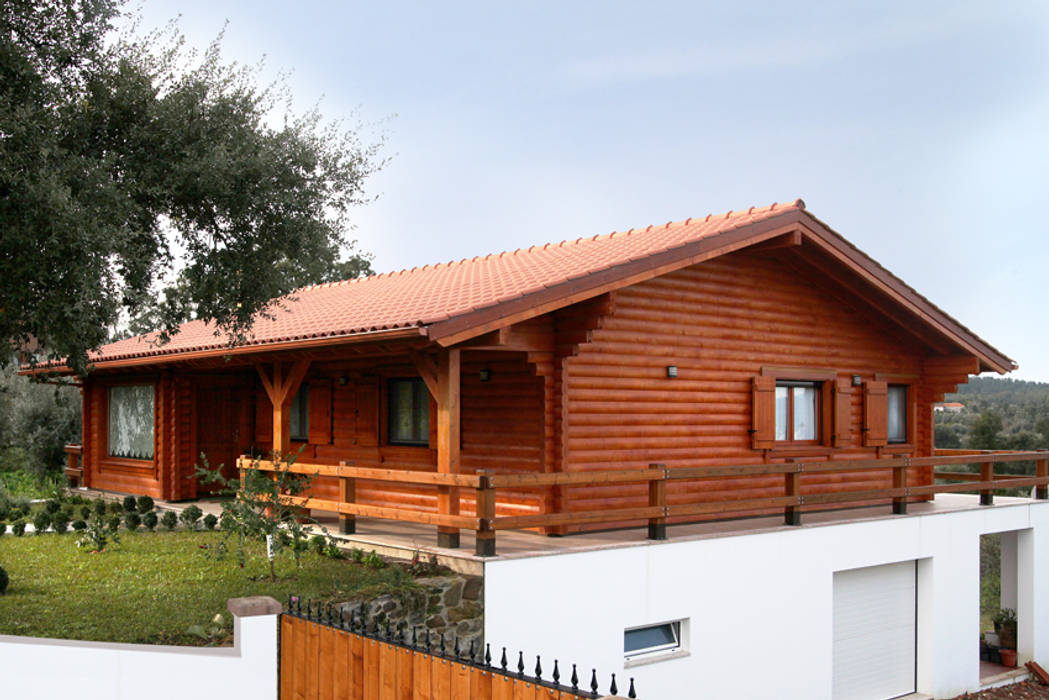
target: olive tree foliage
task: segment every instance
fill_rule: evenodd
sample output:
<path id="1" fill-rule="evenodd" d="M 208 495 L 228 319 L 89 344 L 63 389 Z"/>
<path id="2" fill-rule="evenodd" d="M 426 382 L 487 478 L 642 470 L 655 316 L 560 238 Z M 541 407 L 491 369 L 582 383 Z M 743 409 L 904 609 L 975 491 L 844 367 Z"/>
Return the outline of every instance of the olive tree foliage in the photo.
<path id="1" fill-rule="evenodd" d="M 161 330 L 161 343 L 185 320 L 209 320 L 231 344 L 246 337 L 254 315 L 281 313 L 272 300 L 306 284 L 370 272 L 368 261 L 346 237 L 351 208 L 365 202 L 364 182 L 379 166 L 378 143 L 362 144 L 358 128 L 324 121 L 316 110 L 295 115 L 280 85 L 258 86 L 258 70 L 222 62 L 217 41 L 200 54 L 187 50 L 174 28 L 142 37 L 116 30 L 124 0 L 0 0 L 0 333 L 14 349 L 31 342 L 46 350 L 47 359 L 65 357 L 75 370 L 86 368 L 86 351 L 103 343 L 122 318 Z"/>
<path id="2" fill-rule="evenodd" d="M 39 477 L 60 471 L 65 461 L 64 444 L 80 441 L 80 392 L 72 387 L 28 382 L 23 378 L 16 375 L 14 362 L 0 368 L 0 470 L 19 469 Z"/>

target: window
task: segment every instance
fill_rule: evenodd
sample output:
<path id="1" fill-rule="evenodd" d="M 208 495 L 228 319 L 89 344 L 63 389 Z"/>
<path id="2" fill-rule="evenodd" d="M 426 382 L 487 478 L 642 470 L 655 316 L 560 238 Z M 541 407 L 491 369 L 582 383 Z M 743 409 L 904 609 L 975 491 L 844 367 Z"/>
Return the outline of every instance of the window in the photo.
<path id="1" fill-rule="evenodd" d="M 908 438 L 907 433 L 907 385 L 889 385 L 887 389 L 887 439 L 889 443 L 906 443 Z"/>
<path id="2" fill-rule="evenodd" d="M 108 452 L 110 456 L 130 459 L 151 460 L 154 455 L 154 387 L 151 383 L 140 385 L 123 385 L 110 387 L 108 395 Z"/>
<path id="3" fill-rule="evenodd" d="M 654 658 L 679 655 L 687 649 L 684 643 L 683 632 L 687 632 L 687 620 L 679 620 L 670 622 L 631 628 L 624 631 L 624 655 L 627 662 L 636 661 L 650 657 Z"/>
<path id="4" fill-rule="evenodd" d="M 820 385 L 816 382 L 777 381 L 775 389 L 775 440 L 782 442 L 816 442 L 819 438 L 819 405 Z"/>
<path id="5" fill-rule="evenodd" d="M 421 378 L 388 379 L 388 397 L 389 419 L 388 444 L 429 446 L 429 415 L 430 395 Z"/>
<path id="6" fill-rule="evenodd" d="M 290 424 L 289 431 L 290 439 L 296 441 L 307 441 L 309 432 L 309 385 L 303 381 L 294 397 L 290 409 Z"/>

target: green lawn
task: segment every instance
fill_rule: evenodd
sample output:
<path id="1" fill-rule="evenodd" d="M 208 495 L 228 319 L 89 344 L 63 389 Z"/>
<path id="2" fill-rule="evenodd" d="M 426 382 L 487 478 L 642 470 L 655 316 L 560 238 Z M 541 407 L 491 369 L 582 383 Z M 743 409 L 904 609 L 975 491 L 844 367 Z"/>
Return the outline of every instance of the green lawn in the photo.
<path id="1" fill-rule="evenodd" d="M 186 631 L 192 624 L 207 627 L 216 613 L 224 614 L 226 628 L 231 627 L 231 617 L 226 610 L 227 598 L 254 595 L 270 595 L 285 604 L 290 594 L 328 601 L 351 598 L 356 591 L 405 590 L 414 585 L 400 567 L 374 569 L 345 560 L 335 560 L 307 552 L 302 554 L 302 568 L 297 570 L 290 553 L 277 558 L 278 582 L 270 583 L 264 546 L 254 542 L 243 570 L 232 553 L 219 562 L 208 556 L 202 546 L 218 543 L 222 535 L 210 532 L 120 532 L 121 543 L 98 555 L 76 547 L 76 534 L 54 535 L 0 536 L 0 565 L 8 571 L 10 582 L 6 595 L 0 595 L 0 634 L 125 642 L 201 645 L 209 642 Z"/>

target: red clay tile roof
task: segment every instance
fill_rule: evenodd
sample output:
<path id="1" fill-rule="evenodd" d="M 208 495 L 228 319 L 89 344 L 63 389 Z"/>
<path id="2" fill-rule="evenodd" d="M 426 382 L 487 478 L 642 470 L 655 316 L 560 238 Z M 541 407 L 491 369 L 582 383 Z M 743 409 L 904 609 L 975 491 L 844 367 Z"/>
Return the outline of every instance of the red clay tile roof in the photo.
<path id="1" fill-rule="evenodd" d="M 706 246 L 717 254 L 801 222 L 827 245 L 841 250 L 849 265 L 885 288 L 914 313 L 981 358 L 982 367 L 1003 372 L 1015 368 L 1015 364 L 806 211 L 802 200 L 778 204 L 612 233 L 339 282 L 305 287 L 281 302 L 287 310 L 276 310 L 272 319 L 258 318 L 246 345 L 277 348 L 315 339 L 332 339 L 412 333 L 449 343 L 460 333 L 474 333 L 485 322 L 502 319 L 514 313 L 528 313 L 543 304 L 563 305 L 573 292 L 592 293 L 601 284 L 621 285 L 633 274 L 650 274 L 662 264 L 685 265 Z M 203 322 L 189 322 L 166 345 L 151 345 L 154 333 L 109 344 L 88 356 L 95 363 L 126 361 L 147 363 L 150 358 L 200 352 L 220 352 L 228 346 L 225 337 Z"/>
<path id="2" fill-rule="evenodd" d="M 262 345 L 424 326 L 512 300 L 569 280 L 580 278 L 624 263 L 648 257 L 702 239 L 805 207 L 801 199 L 788 204 L 779 204 L 636 229 L 566 241 L 334 283 L 306 287 L 293 293 L 294 300 L 283 300 L 287 311 L 276 311 L 273 319 L 259 318 L 254 325 L 248 345 Z M 95 362 L 174 354 L 226 347 L 225 335 L 215 336 L 213 326 L 197 321 L 184 324 L 170 342 L 159 347 L 151 344 L 154 334 L 127 339 L 104 346 L 88 356 Z"/>

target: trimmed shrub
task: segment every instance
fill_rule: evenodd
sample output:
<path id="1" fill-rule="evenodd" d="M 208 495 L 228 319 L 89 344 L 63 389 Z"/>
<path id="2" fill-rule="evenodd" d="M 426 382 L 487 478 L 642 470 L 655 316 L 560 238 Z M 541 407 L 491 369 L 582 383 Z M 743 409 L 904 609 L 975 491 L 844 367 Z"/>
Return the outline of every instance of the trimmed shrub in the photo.
<path id="1" fill-rule="evenodd" d="M 141 517 L 137 511 L 130 511 L 124 514 L 124 523 L 126 530 L 134 532 L 141 526 Z"/>
<path id="2" fill-rule="evenodd" d="M 24 535 L 26 527 L 26 522 L 22 519 L 17 519 L 11 526 L 13 535 L 20 537 Z"/>
<path id="3" fill-rule="evenodd" d="M 121 522 L 121 515 L 117 514 L 110 514 L 106 521 L 106 526 L 108 530 L 115 533 L 119 529 Z"/>
<path id="4" fill-rule="evenodd" d="M 218 517 L 211 513 L 208 513 L 203 519 L 204 525 L 207 530 L 214 530 L 218 522 Z"/>
<path id="5" fill-rule="evenodd" d="M 84 497 L 78 494 L 74 494 L 69 498 L 69 502 L 74 505 L 81 505 L 85 503 Z"/>
<path id="6" fill-rule="evenodd" d="M 56 534 L 62 535 L 67 531 L 70 520 L 66 515 L 64 511 L 60 511 L 51 517 L 51 524 Z"/>
<path id="7" fill-rule="evenodd" d="M 160 519 L 160 523 L 166 530 L 171 531 L 177 526 L 178 516 L 172 511 L 165 511 Z"/>
<path id="8" fill-rule="evenodd" d="M 147 530 L 152 531 L 154 530 L 158 523 L 158 517 L 155 511 L 151 510 L 145 513 L 142 517 L 142 521 Z"/>
<path id="9" fill-rule="evenodd" d="M 61 503 L 57 499 L 52 499 L 45 502 L 44 510 L 49 514 L 53 514 L 59 511 L 61 507 Z"/>
<path id="10" fill-rule="evenodd" d="M 122 504 L 122 508 L 124 512 L 132 512 L 137 510 L 137 501 L 135 496 L 129 495 L 123 498 Z"/>
<path id="11" fill-rule="evenodd" d="M 107 511 L 112 515 L 121 515 L 124 511 L 123 506 L 118 502 L 114 501 L 107 504 Z"/>
<path id="12" fill-rule="evenodd" d="M 44 509 L 36 513 L 32 521 L 36 534 L 43 534 L 48 529 L 51 524 L 51 516 Z"/>
<path id="13" fill-rule="evenodd" d="M 12 508 L 7 517 L 12 521 L 16 521 L 25 517 L 25 511 L 20 508 L 16 507 Z"/>
<path id="14" fill-rule="evenodd" d="M 316 554 L 320 555 L 325 548 L 326 540 L 323 535 L 312 535 L 309 542 L 309 546 Z"/>
<path id="15" fill-rule="evenodd" d="M 80 532 L 86 529 L 87 523 L 82 519 L 77 519 L 72 522 L 72 526 L 75 531 Z"/>
<path id="16" fill-rule="evenodd" d="M 137 509 L 140 514 L 144 514 L 153 510 L 154 508 L 154 501 L 149 495 L 145 495 L 137 497 Z"/>
<path id="17" fill-rule="evenodd" d="M 6 571 L 0 566 L 0 594 L 4 594 L 8 588 L 9 582 L 9 577 Z"/>
<path id="18" fill-rule="evenodd" d="M 100 517 L 104 515 L 107 511 L 106 502 L 101 498 L 94 501 L 92 505 L 93 512 Z"/>
<path id="19" fill-rule="evenodd" d="M 0 495 L 0 519 L 5 519 L 9 516 L 10 510 L 10 506 L 3 499 Z"/>
<path id="20" fill-rule="evenodd" d="M 92 511 L 91 506 L 87 505 L 81 505 L 79 509 L 79 514 L 81 519 L 86 520 L 90 518 Z"/>
<path id="21" fill-rule="evenodd" d="M 0 536 L 6 534 L 6 524 L 7 523 L 2 520 L 0 520 Z"/>
<path id="22" fill-rule="evenodd" d="M 178 519 L 190 530 L 196 529 L 197 523 L 203 515 L 202 509 L 195 505 L 191 505 L 186 508 L 178 515 Z"/>

